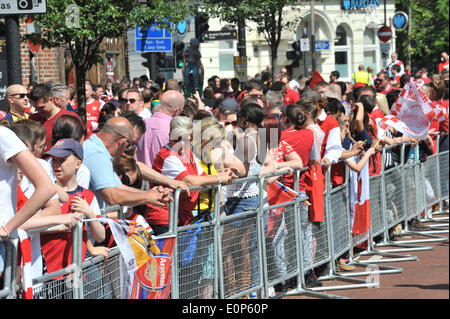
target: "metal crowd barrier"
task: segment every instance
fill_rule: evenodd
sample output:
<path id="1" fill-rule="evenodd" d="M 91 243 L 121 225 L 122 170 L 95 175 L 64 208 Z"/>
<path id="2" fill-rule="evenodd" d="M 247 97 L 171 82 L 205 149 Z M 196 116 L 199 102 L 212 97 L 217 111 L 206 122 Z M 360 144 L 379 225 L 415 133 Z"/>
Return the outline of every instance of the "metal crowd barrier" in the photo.
<path id="1" fill-rule="evenodd" d="M 237 298 L 253 294 L 261 298 L 280 297 L 270 292 L 274 285 L 297 278 L 297 286 L 286 295 L 308 295 L 320 298 L 344 298 L 324 292 L 331 290 L 378 287 L 377 275 L 399 273 L 403 271 L 401 267 L 384 266 L 379 263 L 417 260 L 416 256 L 397 254 L 397 252 L 434 249 L 430 246 L 416 245 L 421 242 L 448 240 L 432 233 L 448 231 L 448 219 L 425 215 L 427 210 L 438 203 L 442 209 L 443 200 L 448 200 L 448 151 L 436 153 L 421 164 L 417 158 L 413 163 L 404 163 L 405 144 L 398 144 L 383 148 L 382 159 L 384 164 L 386 153 L 397 147 L 401 148 L 400 164 L 385 170 L 384 165 L 380 174 L 370 177 L 371 226 L 364 235 L 352 236 L 350 221 L 350 194 L 349 171 L 347 166 L 343 185 L 332 188 L 330 181 L 330 169 L 325 170 L 325 187 L 324 196 L 325 222 L 309 223 L 305 196 L 299 196 L 291 201 L 272 206 L 268 204 L 264 186 L 265 180 L 276 175 L 285 175 L 289 171 L 266 175 L 261 178 L 254 176 L 234 180 L 232 184 L 250 182 L 257 183 L 259 191 L 257 206 L 241 213 L 227 216 L 223 213 L 221 194 L 226 186 L 190 187 L 191 191 L 215 190 L 213 217 L 211 221 L 185 226 L 178 226 L 176 217 L 180 203 L 181 188 L 174 191 L 174 201 L 169 204 L 169 232 L 161 236 L 177 236 L 172 262 L 171 299 Z M 73 249 L 72 264 L 65 268 L 33 279 L 33 297 L 37 299 L 122 299 L 122 284 L 124 276 L 123 259 L 117 246 L 111 250 L 106 260 L 101 256 L 88 258 L 82 263 L 81 248 L 83 223 L 79 222 L 73 229 Z M 16 298 L 21 285 L 16 281 L 18 239 L 3 240 L 6 247 L 6 261 L 0 298 Z M 342 281 L 346 284 L 311 288 L 305 286 L 304 275 L 308 270 L 328 265 L 328 272 L 318 280 Z M 399 224 L 404 224 L 403 234 L 415 233 L 428 239 L 389 241 L 389 229 Z M 436 227 L 424 232 L 415 232 L 408 230 L 408 221 L 414 218 L 441 223 Z M 335 260 L 347 252 L 351 263 L 364 271 L 340 272 L 336 270 Z M 282 214 L 274 215 L 273 220 L 278 227 L 267 237 L 268 213 L 275 209 L 283 209 Z M 122 218 L 127 208 L 115 205 L 102 210 L 102 215 L 109 211 L 119 211 Z M 294 171 L 294 189 L 298 192 L 298 180 L 303 169 Z M 367 249 L 358 254 L 353 251 L 356 245 L 367 242 Z M 392 245 L 398 249 L 378 249 Z M 376 237 L 381 237 L 382 241 L 378 243 L 373 242 Z M 379 256 L 364 261 L 364 256 Z M 441 209 L 436 214 L 447 213 Z"/>

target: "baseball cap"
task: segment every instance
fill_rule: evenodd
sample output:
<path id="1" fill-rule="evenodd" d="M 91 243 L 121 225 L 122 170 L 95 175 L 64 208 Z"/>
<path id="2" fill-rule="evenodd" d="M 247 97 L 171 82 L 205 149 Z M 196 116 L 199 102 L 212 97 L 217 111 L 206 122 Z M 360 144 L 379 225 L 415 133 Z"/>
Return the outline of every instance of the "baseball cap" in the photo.
<path id="1" fill-rule="evenodd" d="M 222 112 L 222 113 L 227 110 L 239 111 L 239 105 L 235 98 L 226 98 L 220 103 L 219 108 L 220 112 Z"/>
<path id="2" fill-rule="evenodd" d="M 83 160 L 83 149 L 80 143 L 75 140 L 71 138 L 65 138 L 67 139 L 62 139 L 57 141 L 53 146 L 45 155 L 49 155 L 57 157 L 66 157 L 72 154 L 76 156 L 81 160 Z"/>

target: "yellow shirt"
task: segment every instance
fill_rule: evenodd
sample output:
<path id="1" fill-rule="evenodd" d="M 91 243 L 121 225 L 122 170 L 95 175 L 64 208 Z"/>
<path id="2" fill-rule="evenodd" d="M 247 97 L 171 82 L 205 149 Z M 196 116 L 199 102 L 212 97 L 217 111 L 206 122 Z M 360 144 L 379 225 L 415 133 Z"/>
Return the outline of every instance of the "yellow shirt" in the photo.
<path id="1" fill-rule="evenodd" d="M 369 87 L 371 83 L 371 78 L 369 73 L 364 71 L 358 71 L 360 72 L 353 73 L 352 79 L 354 84 L 359 83 L 363 83 L 368 85 Z"/>
<path id="2" fill-rule="evenodd" d="M 205 190 L 200 193 L 200 210 L 205 210 L 209 209 L 209 196 L 210 190 Z M 202 160 L 201 162 L 200 160 L 200 164 L 205 173 L 209 175 L 215 175 L 217 174 L 217 170 L 215 168 L 213 163 L 209 164 L 209 171 L 208 168 L 208 164 L 206 163 Z M 214 208 L 214 203 L 215 191 L 211 189 L 211 196 L 212 200 L 211 207 L 211 212 L 213 212 Z M 211 158 L 211 153 L 210 156 Z"/>

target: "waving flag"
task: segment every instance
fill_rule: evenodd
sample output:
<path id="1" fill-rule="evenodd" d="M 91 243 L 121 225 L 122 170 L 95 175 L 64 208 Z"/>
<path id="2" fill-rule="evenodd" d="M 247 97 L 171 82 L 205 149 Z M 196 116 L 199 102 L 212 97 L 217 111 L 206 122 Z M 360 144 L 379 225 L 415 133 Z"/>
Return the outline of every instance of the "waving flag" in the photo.
<path id="1" fill-rule="evenodd" d="M 267 194 L 269 205 L 275 205 L 279 204 L 293 201 L 298 196 L 297 192 L 277 181 L 275 181 L 267 186 Z M 274 237 L 280 226 L 282 221 L 282 217 L 285 207 L 280 207 L 275 209 L 271 209 L 268 214 L 268 222 L 266 230 L 266 236 L 272 238 Z"/>
<path id="2" fill-rule="evenodd" d="M 359 174 L 351 170 L 350 173 L 350 195 L 351 217 L 352 233 L 362 235 L 366 233 L 370 226 L 370 210 L 369 175 L 369 166 L 368 161 L 362 169 Z"/>
<path id="3" fill-rule="evenodd" d="M 321 75 L 316 69 L 314 72 L 314 74 L 309 85 L 309 88 L 314 89 L 316 83 L 325 81 Z"/>
<path id="4" fill-rule="evenodd" d="M 299 194 L 290 188 L 277 181 L 275 181 L 267 186 L 267 193 L 269 205 L 275 205 L 291 201 L 293 201 L 298 195 Z"/>
<path id="5" fill-rule="evenodd" d="M 426 138 L 430 125 L 430 123 L 434 118 L 441 122 L 449 118 L 445 108 L 440 107 L 438 104 L 430 100 L 425 91 L 419 87 L 411 78 L 410 80 L 405 86 L 391 108 L 390 113 L 378 122 L 378 126 L 385 130 L 389 127 L 392 127 L 401 132 L 411 137 L 423 140 Z"/>

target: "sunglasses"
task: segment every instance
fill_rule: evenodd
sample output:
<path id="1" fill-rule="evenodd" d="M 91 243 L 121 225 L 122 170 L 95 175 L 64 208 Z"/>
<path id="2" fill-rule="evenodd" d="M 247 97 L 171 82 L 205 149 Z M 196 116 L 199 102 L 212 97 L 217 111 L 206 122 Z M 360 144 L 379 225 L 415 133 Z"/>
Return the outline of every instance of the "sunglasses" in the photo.
<path id="1" fill-rule="evenodd" d="M 225 123 L 224 121 L 224 126 L 227 126 L 231 124 L 233 126 L 237 126 L 238 124 L 238 122 L 236 121 L 228 122 L 227 120 Z"/>
<path id="2" fill-rule="evenodd" d="M 138 100 L 133 98 L 130 99 L 122 98 L 119 100 L 123 103 L 128 103 L 129 101 L 131 105 L 132 104 L 136 102 Z"/>
<path id="3" fill-rule="evenodd" d="M 20 99 L 23 99 L 25 97 L 29 98 L 31 96 L 27 93 L 18 93 L 14 94 L 11 94 L 11 96 L 19 96 Z"/>

